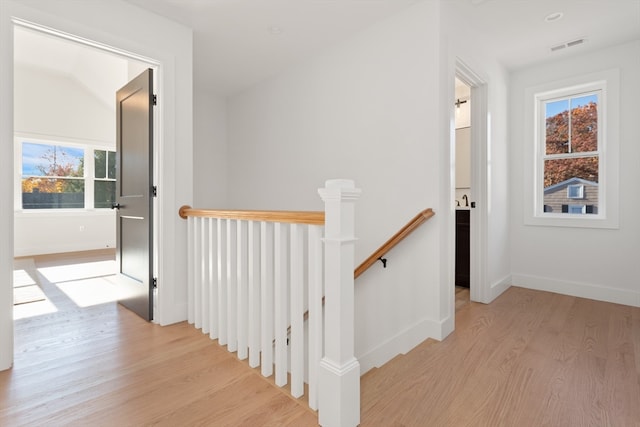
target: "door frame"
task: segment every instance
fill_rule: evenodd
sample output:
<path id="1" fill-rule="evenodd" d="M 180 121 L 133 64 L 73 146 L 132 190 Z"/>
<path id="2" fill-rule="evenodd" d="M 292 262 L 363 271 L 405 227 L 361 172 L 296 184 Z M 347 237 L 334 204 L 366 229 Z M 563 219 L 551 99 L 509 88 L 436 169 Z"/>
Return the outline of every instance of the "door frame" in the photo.
<path id="1" fill-rule="evenodd" d="M 159 61 L 157 85 L 159 96 L 156 109 L 158 128 L 157 170 L 162 172 L 157 178 L 158 192 L 155 225 L 158 229 L 157 250 L 158 263 L 157 324 L 166 325 L 186 320 L 187 315 L 186 291 L 182 285 L 187 274 L 186 255 L 187 251 L 186 224 L 176 213 L 179 206 L 193 204 L 193 73 L 193 32 L 189 28 L 125 2 L 105 2 L 97 14 L 95 7 L 88 2 L 68 2 L 31 1 L 1 0 L 0 5 L 0 145 L 8 157 L 13 156 L 13 20 L 18 18 L 117 48 L 125 52 L 133 52 Z M 13 205 L 0 202 L 0 231 L 5 238 L 0 240 L 0 370 L 9 369 L 13 363 L 13 323 L 11 293 L 13 250 Z M 0 168 L 0 196 L 9 201 L 12 197 L 14 167 Z"/>
<path id="2" fill-rule="evenodd" d="M 487 303 L 491 302 L 491 291 L 487 276 L 488 239 L 487 235 L 488 221 L 488 122 L 488 85 L 484 79 L 457 57 L 455 63 L 455 76 L 471 88 L 471 103 L 470 107 L 471 127 L 471 179 L 470 202 L 475 202 L 476 208 L 471 208 L 470 226 L 470 300 L 478 302 Z M 454 189 L 451 194 L 455 194 L 455 183 L 451 183 Z M 451 200 L 451 206 L 454 206 L 455 200 Z"/>
<path id="3" fill-rule="evenodd" d="M 153 89 L 156 96 L 161 97 L 161 87 L 157 82 L 163 71 L 162 62 L 114 46 L 110 46 L 91 40 L 42 25 L 17 18 L 12 18 L 11 32 L 15 27 L 21 27 L 47 35 L 53 36 L 97 50 L 140 62 L 153 69 Z M 160 124 L 162 115 L 161 108 L 156 107 L 152 108 L 153 120 L 153 185 L 157 185 L 162 163 L 162 141 Z M 158 276 L 158 268 L 159 248 L 158 243 L 159 226 L 156 215 L 152 216 L 153 244 L 150 255 L 153 267 L 153 278 Z M 160 204 L 160 197 L 153 197 L 153 210 L 158 213 Z M 154 312 L 158 309 L 156 292 L 155 291 L 153 300 Z M 12 183 L 15 176 L 13 169 L 15 164 L 11 155 Z M 13 70 L 14 65 L 12 60 L 10 65 Z M 12 246 L 13 250 L 13 239 L 11 239 Z M 13 325 L 13 318 L 11 324 Z"/>

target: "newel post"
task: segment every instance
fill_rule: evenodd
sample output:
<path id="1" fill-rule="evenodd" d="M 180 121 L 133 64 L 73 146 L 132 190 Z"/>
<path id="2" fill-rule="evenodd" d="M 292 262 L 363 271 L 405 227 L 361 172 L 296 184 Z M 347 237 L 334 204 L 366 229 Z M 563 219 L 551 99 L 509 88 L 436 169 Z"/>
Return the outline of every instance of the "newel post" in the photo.
<path id="1" fill-rule="evenodd" d="M 319 189 L 319 193 L 325 204 L 325 237 L 324 241 L 325 265 L 325 341 L 324 355 L 320 363 L 319 376 L 319 424 L 325 427 L 348 427 L 357 426 L 360 421 L 360 365 L 354 355 L 354 247 L 355 243 L 354 228 L 355 201 L 359 198 L 361 190 L 356 188 L 352 180 L 326 180 L 325 188 Z"/>

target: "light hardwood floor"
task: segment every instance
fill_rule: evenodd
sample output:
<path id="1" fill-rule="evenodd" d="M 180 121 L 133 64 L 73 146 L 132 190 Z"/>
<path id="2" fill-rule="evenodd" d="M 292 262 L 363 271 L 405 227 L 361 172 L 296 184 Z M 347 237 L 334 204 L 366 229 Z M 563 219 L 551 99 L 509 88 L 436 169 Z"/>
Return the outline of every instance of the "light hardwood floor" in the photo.
<path id="1" fill-rule="evenodd" d="M 640 426 L 640 309 L 513 287 L 491 304 L 462 303 L 456 317 L 456 331 L 442 342 L 430 341 L 361 377 L 362 426 Z M 43 283 L 43 288 L 59 311 L 16 321 L 16 357 L 14 369 L 0 373 L 0 426 L 140 426 L 155 425 L 178 426 L 314 426 L 318 419 L 302 400 L 295 400 L 237 358 L 185 323 L 164 327 L 147 323 L 113 302 L 81 309 L 53 284 Z"/>
<path id="2" fill-rule="evenodd" d="M 406 355 L 398 357 L 381 369 L 370 371 L 362 377 L 362 426 L 542 426 L 575 427 L 590 426 L 640 427 L 640 308 L 631 307 L 512 287 L 490 305 L 484 305 L 471 302 L 457 311 L 455 332 L 441 342 L 427 341 Z"/>

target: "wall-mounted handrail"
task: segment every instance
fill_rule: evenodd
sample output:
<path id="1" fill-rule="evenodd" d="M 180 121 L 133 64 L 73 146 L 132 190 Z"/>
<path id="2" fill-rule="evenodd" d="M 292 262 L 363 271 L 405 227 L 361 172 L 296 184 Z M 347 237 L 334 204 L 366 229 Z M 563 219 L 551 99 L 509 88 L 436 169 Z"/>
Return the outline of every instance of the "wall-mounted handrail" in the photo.
<path id="1" fill-rule="evenodd" d="M 380 259 L 400 242 L 410 234 L 423 223 L 436 214 L 429 207 L 418 214 L 401 229 L 355 269 L 354 274 L 354 278 L 358 277 L 365 271 Z"/>
<path id="2" fill-rule="evenodd" d="M 325 213 L 321 211 L 280 211 L 258 210 L 224 210 L 202 209 L 194 209 L 187 205 L 183 205 L 179 210 L 179 214 L 181 218 L 186 219 L 189 217 L 203 217 L 225 219 L 248 220 L 256 221 L 277 222 L 316 225 L 324 225 L 325 221 Z"/>

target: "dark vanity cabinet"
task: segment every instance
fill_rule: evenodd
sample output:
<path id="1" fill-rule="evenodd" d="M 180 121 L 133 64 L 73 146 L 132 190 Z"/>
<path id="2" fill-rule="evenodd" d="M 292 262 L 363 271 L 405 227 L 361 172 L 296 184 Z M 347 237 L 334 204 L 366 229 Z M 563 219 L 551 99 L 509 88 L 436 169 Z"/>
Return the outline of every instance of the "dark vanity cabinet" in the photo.
<path id="1" fill-rule="evenodd" d="M 470 287 L 470 210 L 457 209 L 456 212 L 456 235 L 455 258 L 455 285 L 457 286 Z"/>

